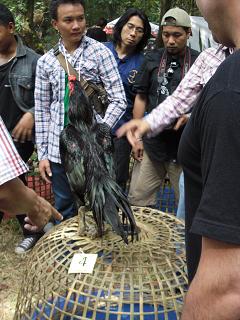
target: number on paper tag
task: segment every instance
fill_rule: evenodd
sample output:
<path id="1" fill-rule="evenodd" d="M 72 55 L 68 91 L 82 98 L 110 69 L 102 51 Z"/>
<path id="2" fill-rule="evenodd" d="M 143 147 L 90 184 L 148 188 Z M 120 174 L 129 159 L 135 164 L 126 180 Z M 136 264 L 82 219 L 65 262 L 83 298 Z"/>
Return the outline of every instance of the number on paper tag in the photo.
<path id="1" fill-rule="evenodd" d="M 97 254 L 85 254 L 77 253 L 75 254 L 74 254 L 70 267 L 68 271 L 69 274 L 76 273 L 93 273 L 93 271 L 97 258 Z"/>

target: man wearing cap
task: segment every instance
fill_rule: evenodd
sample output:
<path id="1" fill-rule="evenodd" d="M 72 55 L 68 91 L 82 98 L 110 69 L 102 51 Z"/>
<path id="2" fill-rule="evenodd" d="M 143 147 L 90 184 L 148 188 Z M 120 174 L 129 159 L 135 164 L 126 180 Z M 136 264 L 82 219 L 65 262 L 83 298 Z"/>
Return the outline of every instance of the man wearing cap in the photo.
<path id="1" fill-rule="evenodd" d="M 133 113 L 134 118 L 141 118 L 145 112 L 150 112 L 170 95 L 171 95 L 187 72 L 199 54 L 187 46 L 187 41 L 191 33 L 191 21 L 189 15 L 183 10 L 179 8 L 175 8 L 169 10 L 164 16 L 161 23 L 162 27 L 162 37 L 164 44 L 164 48 L 158 49 L 151 51 L 145 56 L 145 60 L 136 78 L 134 87 L 137 94 L 135 101 Z M 181 171 L 181 167 L 177 162 L 177 152 L 179 142 L 183 128 L 176 131 L 171 128 L 169 128 L 152 138 L 144 138 L 133 151 L 136 159 L 142 160 L 139 168 L 138 175 L 134 175 L 131 182 L 129 197 L 131 204 L 142 206 L 156 206 L 156 194 L 167 173 L 173 186 L 177 202 L 178 200 L 178 182 Z M 144 145 L 144 155 L 142 159 L 141 153 Z"/>

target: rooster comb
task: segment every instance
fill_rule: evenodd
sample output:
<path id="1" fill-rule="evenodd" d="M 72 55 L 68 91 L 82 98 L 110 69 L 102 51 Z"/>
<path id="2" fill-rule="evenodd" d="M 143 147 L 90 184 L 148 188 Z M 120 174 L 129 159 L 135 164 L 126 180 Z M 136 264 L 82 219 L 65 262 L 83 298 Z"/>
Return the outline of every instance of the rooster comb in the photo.
<path id="1" fill-rule="evenodd" d="M 77 79 L 75 75 L 69 75 L 68 78 L 69 92 L 69 96 L 70 96 L 72 95 L 74 91 L 75 83 Z"/>

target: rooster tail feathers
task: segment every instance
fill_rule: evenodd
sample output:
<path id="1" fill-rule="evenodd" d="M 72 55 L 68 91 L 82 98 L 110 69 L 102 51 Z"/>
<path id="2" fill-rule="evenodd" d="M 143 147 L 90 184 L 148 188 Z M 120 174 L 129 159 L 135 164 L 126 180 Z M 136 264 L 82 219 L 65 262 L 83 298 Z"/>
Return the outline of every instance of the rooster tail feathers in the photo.
<path id="1" fill-rule="evenodd" d="M 111 190 L 110 194 L 114 194 L 114 196 L 113 200 L 115 200 L 115 203 L 117 207 L 121 209 L 122 213 L 123 221 L 126 219 L 130 222 L 131 226 L 136 227 L 136 225 L 135 220 L 133 215 L 132 210 L 126 196 L 125 195 L 119 185 L 115 182 L 114 183 L 112 186 L 113 190 Z"/>
<path id="2" fill-rule="evenodd" d="M 94 212 L 93 216 L 96 223 L 99 236 L 102 237 L 104 228 L 103 217 L 103 213 L 101 208 L 102 207 L 98 205 L 100 204 L 96 204 L 94 207 L 93 214 Z"/>
<path id="3" fill-rule="evenodd" d="M 91 184 L 95 188 L 91 188 L 88 192 L 89 205 L 92 209 L 93 215 L 97 225 L 99 232 L 100 236 L 103 232 L 103 224 L 104 220 L 111 225 L 113 229 L 117 234 L 121 236 L 125 243 L 128 243 L 128 234 L 130 233 L 133 242 L 134 234 L 138 233 L 137 232 L 137 228 L 133 214 L 127 198 L 120 187 L 113 179 L 106 175 L 101 181 Z M 122 215 L 119 214 L 119 208 L 122 212 Z"/>
<path id="4" fill-rule="evenodd" d="M 106 200 L 103 211 L 104 211 L 104 217 L 107 223 L 109 223 L 117 234 L 121 236 L 125 243 L 128 244 L 128 240 L 127 235 L 125 231 L 118 212 L 118 207 L 115 202 L 116 202 L 116 200 L 111 194 L 107 194 L 106 199 Z"/>
<path id="5" fill-rule="evenodd" d="M 123 199 L 120 204 L 119 207 L 121 209 L 122 213 L 123 224 L 125 224 L 125 220 L 126 220 L 127 225 L 129 220 L 130 225 L 131 235 L 131 239 L 133 242 L 134 234 L 137 233 L 137 227 L 132 210 L 127 199 Z"/>
<path id="6" fill-rule="evenodd" d="M 128 236 L 128 223 L 130 223 L 131 238 L 133 242 L 134 234 L 136 232 L 137 228 L 133 214 L 130 206 L 128 201 L 121 188 L 114 182 L 111 186 L 111 190 L 107 192 L 108 198 L 108 200 L 106 196 L 106 202 L 104 210 L 104 219 L 107 214 L 107 217 L 114 207 L 114 214 L 116 214 L 121 227 L 124 231 L 124 236 Z M 119 209 L 122 211 L 122 222 L 120 222 Z M 127 226 L 127 230 L 124 230 L 124 226 Z M 116 230 L 114 231 L 119 234 L 121 234 Z"/>
<path id="7" fill-rule="evenodd" d="M 104 225 L 103 216 L 104 218 L 103 209 L 105 201 L 105 197 L 104 193 L 102 189 L 98 188 L 98 185 L 96 185 L 96 188 L 93 188 L 91 194 L 90 198 L 90 202 L 89 204 L 92 209 L 94 219 L 97 225 L 98 232 L 99 236 L 102 236 L 103 234 L 103 227 Z"/>

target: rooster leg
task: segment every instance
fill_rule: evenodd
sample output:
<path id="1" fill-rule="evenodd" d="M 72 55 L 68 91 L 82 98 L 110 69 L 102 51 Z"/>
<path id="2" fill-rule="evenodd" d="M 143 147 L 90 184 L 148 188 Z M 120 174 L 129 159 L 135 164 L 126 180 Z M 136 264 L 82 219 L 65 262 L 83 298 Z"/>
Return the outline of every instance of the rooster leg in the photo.
<path id="1" fill-rule="evenodd" d="M 85 217 L 87 210 L 88 209 L 84 206 L 80 206 L 80 208 L 78 210 L 79 222 L 78 233 L 80 236 L 84 236 L 86 233 L 87 228 L 86 223 L 86 215 Z"/>
<path id="2" fill-rule="evenodd" d="M 96 228 L 96 225 L 91 223 L 87 225 L 87 229 L 86 236 L 90 238 L 90 239 L 94 239 L 98 237 L 98 232 Z"/>
<path id="3" fill-rule="evenodd" d="M 85 220 L 86 218 L 85 224 L 86 228 L 85 235 L 86 236 L 91 239 L 94 239 L 98 237 L 98 233 L 96 223 L 93 218 L 93 214 L 91 210 L 88 209 L 88 207 L 85 207 Z"/>
<path id="4" fill-rule="evenodd" d="M 78 234 L 81 236 L 86 236 L 91 239 L 95 239 L 98 235 L 98 231 L 97 231 L 95 223 L 92 217 L 92 212 L 88 210 L 88 207 L 84 206 L 80 206 L 79 211 L 78 209 L 79 221 Z"/>

